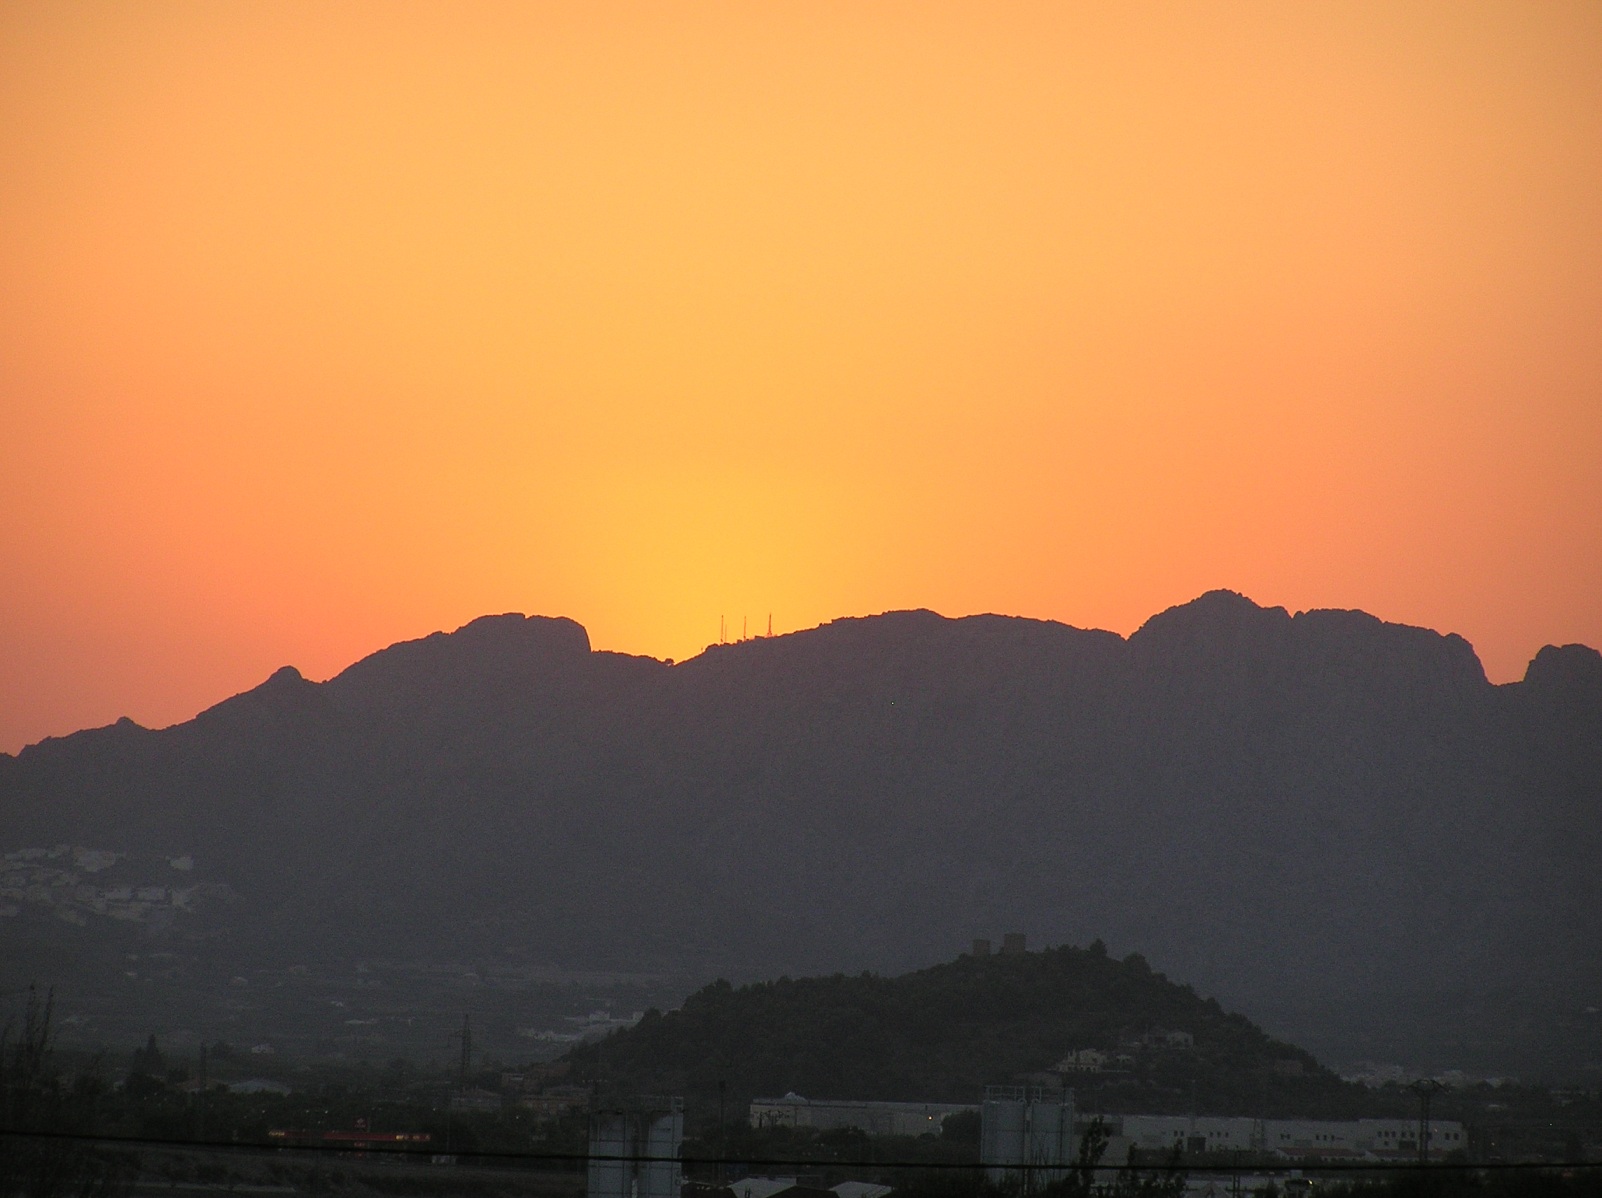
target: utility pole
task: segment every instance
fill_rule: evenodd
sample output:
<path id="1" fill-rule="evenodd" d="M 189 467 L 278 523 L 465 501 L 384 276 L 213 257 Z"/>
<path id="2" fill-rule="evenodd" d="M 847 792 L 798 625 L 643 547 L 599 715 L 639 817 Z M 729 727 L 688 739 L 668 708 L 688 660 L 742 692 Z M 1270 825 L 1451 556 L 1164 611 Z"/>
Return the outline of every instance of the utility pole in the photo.
<path id="1" fill-rule="evenodd" d="M 1419 1096 L 1420 1102 L 1419 1135 L 1418 1140 L 1419 1162 L 1421 1166 L 1427 1165 L 1429 1161 L 1430 1111 L 1432 1097 L 1444 1088 L 1444 1084 L 1437 1079 L 1420 1079 L 1407 1087 Z"/>
<path id="2" fill-rule="evenodd" d="M 720 1079 L 718 1083 L 719 1102 L 718 1133 L 719 1145 L 718 1149 L 719 1161 L 717 1169 L 718 1183 L 722 1185 L 725 1179 L 725 1167 L 724 1160 L 727 1155 L 727 1130 L 725 1116 L 725 1103 L 727 1087 L 726 1079 Z"/>
<path id="3" fill-rule="evenodd" d="M 460 1039 L 461 1043 L 458 1084 L 458 1094 L 447 1093 L 446 1155 L 451 1155 L 453 1150 L 454 1114 L 458 1096 L 465 1096 L 471 1074 L 471 1042 L 470 1015 L 464 1014 L 462 1029 L 460 1033 L 451 1035 L 450 1039 Z"/>
<path id="4" fill-rule="evenodd" d="M 198 1120 L 197 1139 L 204 1141 L 206 1137 L 205 1129 L 208 1080 L 208 1050 L 203 1040 L 200 1047 L 199 1063 Z"/>

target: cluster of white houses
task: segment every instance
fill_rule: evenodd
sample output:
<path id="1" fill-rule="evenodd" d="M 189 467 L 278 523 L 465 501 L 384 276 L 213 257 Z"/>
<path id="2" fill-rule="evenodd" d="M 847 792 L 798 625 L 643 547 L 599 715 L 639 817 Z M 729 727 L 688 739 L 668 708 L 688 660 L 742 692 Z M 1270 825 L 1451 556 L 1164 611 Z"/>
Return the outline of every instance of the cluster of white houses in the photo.
<path id="1" fill-rule="evenodd" d="M 749 1116 L 752 1126 L 785 1126 L 826 1130 L 852 1127 L 873 1135 L 938 1135 L 946 1118 L 960 1112 L 984 1112 L 987 1123 L 1006 1120 L 1012 1102 L 1028 1101 L 1031 1127 L 1048 1126 L 1041 1116 L 1045 1105 L 1054 1109 L 1051 1122 L 1062 1142 L 1046 1155 L 1058 1161 L 1070 1160 L 1093 1117 L 1102 1119 L 1110 1139 L 1103 1160 L 1121 1163 L 1132 1146 L 1144 1155 L 1169 1153 L 1176 1147 L 1188 1155 L 1233 1152 L 1271 1155 L 1300 1160 L 1398 1161 L 1418 1159 L 1420 1123 L 1410 1119 L 1362 1119 L 1346 1121 L 1134 1114 L 1091 1116 L 1074 1112 L 1071 1097 L 1041 1101 L 1020 1094 L 990 1094 L 983 1108 L 978 1104 L 810 1100 L 795 1094 L 752 1101 Z M 1429 1125 L 1429 1157 L 1437 1160 L 1466 1147 L 1465 1131 L 1459 1122 L 1438 1119 Z"/>
<path id="2" fill-rule="evenodd" d="M 19 916 L 26 906 L 48 908 L 66 922 L 83 925 L 92 914 L 132 922 L 159 920 L 168 913 L 190 911 L 195 899 L 228 894 L 227 887 L 207 884 L 183 886 L 83 880 L 83 875 L 99 874 L 128 859 L 131 854 L 62 844 L 49 848 L 26 848 L 0 855 L 0 918 Z M 168 868 L 186 874 L 194 869 L 192 856 L 162 857 Z M 147 858 L 144 871 L 158 868 Z"/>

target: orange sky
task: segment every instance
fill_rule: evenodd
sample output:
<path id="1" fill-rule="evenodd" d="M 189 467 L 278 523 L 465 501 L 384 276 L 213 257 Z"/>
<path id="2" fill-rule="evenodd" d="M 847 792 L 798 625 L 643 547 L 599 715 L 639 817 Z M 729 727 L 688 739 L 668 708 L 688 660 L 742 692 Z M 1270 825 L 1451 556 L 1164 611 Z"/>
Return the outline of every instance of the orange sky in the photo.
<path id="1" fill-rule="evenodd" d="M 290 662 L 321 678 L 379 646 L 503 609 L 574 616 L 599 646 L 683 658 L 717 636 L 719 614 L 782 630 L 898 607 L 1007 612 L 1130 631 L 1152 612 L 1220 585 L 1293 609 L 1335 605 L 1463 633 L 1504 681 L 1544 642 L 1602 642 L 1602 4 L 1566 4 L 825 4 L 29 4 L 0 7 L 0 750 L 127 714 L 152 726 L 179 720 Z"/>

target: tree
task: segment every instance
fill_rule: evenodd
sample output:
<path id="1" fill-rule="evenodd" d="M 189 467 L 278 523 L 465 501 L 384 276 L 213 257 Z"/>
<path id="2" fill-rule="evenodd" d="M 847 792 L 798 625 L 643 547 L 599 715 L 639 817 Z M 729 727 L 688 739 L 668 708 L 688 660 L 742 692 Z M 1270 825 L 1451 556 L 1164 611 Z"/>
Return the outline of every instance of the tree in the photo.
<path id="1" fill-rule="evenodd" d="M 130 1074 L 140 1074 L 155 1078 L 163 1077 L 165 1069 L 165 1062 L 157 1044 L 155 1035 L 151 1033 L 144 1048 L 134 1052 L 130 1067 Z"/>
<path id="2" fill-rule="evenodd" d="M 1095 1172 L 1108 1145 L 1109 1137 L 1105 1122 L 1099 1117 L 1092 1121 L 1081 1136 L 1075 1163 L 1062 1178 L 1042 1188 L 1043 1198 L 1089 1198 L 1096 1193 Z"/>
<path id="3" fill-rule="evenodd" d="M 1162 1166 L 1146 1169 L 1138 1168 L 1139 1154 L 1135 1146 L 1130 1147 L 1127 1162 L 1130 1167 L 1121 1173 L 1111 1191 L 1111 1198 L 1183 1198 L 1189 1176 L 1181 1166 L 1181 1150 L 1176 1144 Z"/>
<path id="4" fill-rule="evenodd" d="M 21 1026 L 14 1039 L 11 1023 L 0 1034 L 0 1198 L 120 1198 L 127 1194 L 137 1173 L 137 1158 L 86 1148 L 81 1141 L 51 1138 L 63 1134 L 83 1134 L 92 1130 L 93 1112 L 100 1094 L 97 1081 L 82 1075 L 69 1087 L 64 1085 L 55 1063 L 52 1032 L 53 990 L 41 1002 L 36 990 L 31 987 Z"/>

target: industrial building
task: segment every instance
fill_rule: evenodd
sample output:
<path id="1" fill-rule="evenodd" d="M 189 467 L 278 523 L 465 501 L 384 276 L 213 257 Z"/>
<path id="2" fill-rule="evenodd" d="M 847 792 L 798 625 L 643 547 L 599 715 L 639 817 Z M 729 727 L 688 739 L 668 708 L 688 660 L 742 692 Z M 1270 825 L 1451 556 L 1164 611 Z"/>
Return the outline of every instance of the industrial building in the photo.
<path id="1" fill-rule="evenodd" d="M 1111 1139 L 1105 1159 L 1118 1162 L 1130 1146 L 1144 1153 L 1168 1152 L 1177 1147 L 1188 1155 L 1213 1152 L 1267 1153 L 1300 1159 L 1407 1160 L 1419 1158 L 1419 1122 L 1407 1119 L 1364 1119 L 1351 1121 L 1269 1120 L 1237 1117 L 1132 1115 L 1102 1115 Z M 1463 1125 L 1453 1120 L 1432 1120 L 1429 1130 L 1429 1156 L 1438 1160 L 1467 1146 Z"/>
<path id="2" fill-rule="evenodd" d="M 986 1167 L 987 1180 L 996 1185 L 1019 1184 L 1025 1193 L 1062 1178 L 1077 1154 L 1073 1091 L 1059 1091 L 1013 1086 L 989 1086 L 981 1108 L 981 1161 Z"/>
<path id="3" fill-rule="evenodd" d="M 781 1098 L 757 1098 L 749 1106 L 749 1121 L 752 1127 L 783 1126 L 823 1130 L 855 1128 L 872 1135 L 916 1136 L 940 1133 L 945 1119 L 951 1114 L 977 1111 L 978 1107 L 972 1104 L 914 1103 L 908 1102 L 810 1100 L 791 1092 Z"/>
<path id="4" fill-rule="evenodd" d="M 590 1117 L 587 1198 L 679 1198 L 682 1185 L 683 1098 L 642 1096 L 626 1102 L 599 1104 Z"/>
<path id="5" fill-rule="evenodd" d="M 1049 1181 L 1075 1160 L 1079 1141 L 1094 1117 L 1075 1111 L 1073 1091 L 1017 1086 L 990 1086 L 983 1105 L 807 1099 L 796 1094 L 752 1101 L 749 1116 L 752 1127 L 779 1126 L 826 1130 L 852 1127 L 871 1135 L 939 1135 L 946 1117 L 961 1112 L 981 1112 L 981 1159 L 991 1170 L 992 1181 L 1027 1167 Z M 1187 1155 L 1232 1152 L 1275 1155 L 1291 1159 L 1394 1161 L 1419 1159 L 1419 1126 L 1417 1119 L 1304 1120 L 1240 1117 L 1129 1114 L 1100 1116 L 1110 1138 L 1102 1160 L 1121 1164 L 1132 1147 L 1148 1158 L 1178 1149 Z M 1460 1122 L 1437 1119 L 1430 1124 L 1428 1156 L 1436 1161 L 1467 1147 L 1466 1133 Z"/>

